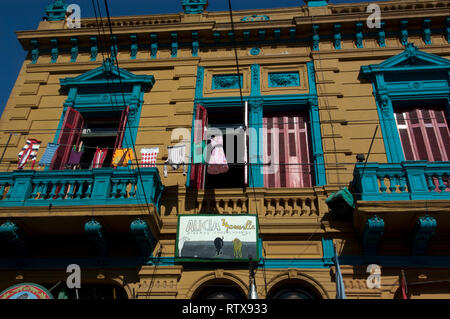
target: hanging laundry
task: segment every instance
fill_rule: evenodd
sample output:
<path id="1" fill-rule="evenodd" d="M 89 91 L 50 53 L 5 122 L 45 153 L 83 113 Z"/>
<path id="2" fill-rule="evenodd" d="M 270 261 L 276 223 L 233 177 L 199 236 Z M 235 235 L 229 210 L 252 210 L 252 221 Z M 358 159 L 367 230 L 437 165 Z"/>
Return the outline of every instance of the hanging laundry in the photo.
<path id="1" fill-rule="evenodd" d="M 224 173 L 228 171 L 229 169 L 223 148 L 223 140 L 222 136 L 216 136 L 211 139 L 211 145 L 212 149 L 208 167 L 207 168 L 207 173 L 215 175 Z"/>
<path id="2" fill-rule="evenodd" d="M 42 142 L 36 139 L 28 139 L 26 143 L 23 147 L 21 152 L 18 155 L 19 158 L 18 163 L 18 169 L 23 169 L 29 159 L 31 159 L 32 160 L 32 164 L 31 169 L 34 169 L 36 158 L 37 150 L 38 152 L 41 143 Z"/>
<path id="3" fill-rule="evenodd" d="M 170 165 L 172 166 L 173 170 L 177 170 L 180 165 L 183 165 L 183 175 L 186 175 L 185 153 L 185 145 L 180 145 L 178 146 L 169 146 L 168 149 L 168 158 L 165 163 L 164 168 L 164 177 L 168 176 L 167 166 Z"/>
<path id="4" fill-rule="evenodd" d="M 59 147 L 59 144 L 52 143 L 48 143 L 48 144 L 44 153 L 39 163 L 40 166 L 43 166 L 50 165 L 55 154 Z"/>
<path id="5" fill-rule="evenodd" d="M 133 152 L 131 148 L 119 148 L 114 151 L 113 157 L 112 164 L 113 167 L 124 166 L 128 166 L 128 164 L 134 160 L 134 157 Z"/>
<path id="6" fill-rule="evenodd" d="M 106 157 L 108 149 L 107 151 L 106 147 L 105 149 L 101 149 L 97 147 L 91 166 L 91 168 L 101 168 Z"/>
<path id="7" fill-rule="evenodd" d="M 154 148 L 142 148 L 141 151 L 141 167 L 156 167 L 156 162 L 159 151 L 159 150 L 158 146 Z"/>
<path id="8" fill-rule="evenodd" d="M 76 151 L 72 149 L 70 154 L 69 159 L 67 163 L 67 165 L 74 166 L 79 165 L 83 154 L 82 150 L 81 152 Z"/>

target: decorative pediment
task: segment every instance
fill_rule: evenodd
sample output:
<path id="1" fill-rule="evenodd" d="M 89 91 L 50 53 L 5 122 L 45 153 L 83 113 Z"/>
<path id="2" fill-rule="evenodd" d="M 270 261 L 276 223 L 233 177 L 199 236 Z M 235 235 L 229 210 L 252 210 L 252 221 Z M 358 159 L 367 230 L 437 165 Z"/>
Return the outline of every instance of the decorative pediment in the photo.
<path id="1" fill-rule="evenodd" d="M 146 91 L 152 87 L 155 81 L 154 77 L 151 75 L 136 75 L 122 68 L 119 69 L 110 59 L 106 59 L 104 63 L 99 67 L 74 78 L 65 78 L 60 80 L 61 85 L 65 90 L 72 87 L 91 86 L 95 86 L 129 84 L 141 84 L 141 91 Z"/>
<path id="2" fill-rule="evenodd" d="M 363 78 L 376 73 L 398 72 L 404 70 L 405 72 L 410 71 L 420 71 L 428 69 L 437 70 L 450 70 L 450 60 L 444 58 L 439 56 L 421 51 L 412 43 L 408 43 L 404 51 L 398 55 L 394 56 L 379 64 L 375 65 L 361 66 L 360 74 Z"/>

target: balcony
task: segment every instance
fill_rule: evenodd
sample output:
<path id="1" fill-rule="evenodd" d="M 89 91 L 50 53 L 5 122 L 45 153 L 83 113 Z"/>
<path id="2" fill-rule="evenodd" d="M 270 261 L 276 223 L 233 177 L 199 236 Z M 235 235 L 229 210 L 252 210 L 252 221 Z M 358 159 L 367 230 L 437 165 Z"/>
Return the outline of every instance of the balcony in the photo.
<path id="1" fill-rule="evenodd" d="M 354 170 L 354 186 L 357 199 L 364 201 L 429 200 L 450 200 L 450 162 L 407 161 L 400 163 L 389 163 L 385 164 L 375 163 L 368 163 L 364 169 L 364 163 L 357 163 Z"/>
<path id="2" fill-rule="evenodd" d="M 17 170 L 13 172 L 0 172 L 0 207 L 35 206 L 57 206 L 110 205 L 137 204 L 141 205 L 146 203 L 154 205 L 159 213 L 163 188 L 157 168 L 142 168 L 138 171 L 133 169 L 119 167 L 119 169 L 103 168 L 88 170 L 59 170 L 51 171 Z"/>

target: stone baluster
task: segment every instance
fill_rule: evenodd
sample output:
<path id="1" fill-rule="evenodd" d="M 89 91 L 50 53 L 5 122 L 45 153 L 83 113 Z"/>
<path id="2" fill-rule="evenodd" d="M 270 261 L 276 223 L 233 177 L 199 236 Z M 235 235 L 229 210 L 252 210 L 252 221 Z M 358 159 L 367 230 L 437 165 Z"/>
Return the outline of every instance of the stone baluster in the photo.
<path id="1" fill-rule="evenodd" d="M 384 181 L 385 176 L 383 175 L 379 175 L 377 176 L 379 181 L 380 181 L 380 185 L 379 189 L 381 193 L 382 193 L 386 192 L 387 188 Z"/>
<path id="2" fill-rule="evenodd" d="M 388 176 L 390 184 L 389 189 L 391 193 L 395 193 L 397 189 L 396 180 L 396 176 L 394 175 L 390 175 Z"/>

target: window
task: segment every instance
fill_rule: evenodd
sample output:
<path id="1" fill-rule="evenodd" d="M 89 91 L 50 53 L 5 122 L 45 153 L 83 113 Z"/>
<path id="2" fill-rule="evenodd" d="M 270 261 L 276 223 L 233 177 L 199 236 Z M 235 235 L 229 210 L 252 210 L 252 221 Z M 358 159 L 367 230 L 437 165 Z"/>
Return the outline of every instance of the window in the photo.
<path id="1" fill-rule="evenodd" d="M 65 169 L 72 149 L 74 145 L 77 150 L 81 144 L 84 145 L 84 151 L 80 161 L 80 168 L 89 169 L 95 154 L 97 148 L 107 148 L 108 150 L 105 160 L 103 162 L 103 167 L 110 167 L 112 160 L 113 150 L 122 147 L 122 143 L 128 118 L 129 107 L 128 106 L 121 111 L 105 112 L 80 112 L 70 107 L 67 109 L 60 134 L 58 140 L 59 147 L 53 159 L 51 170 L 58 170 Z"/>
<path id="2" fill-rule="evenodd" d="M 443 108 L 430 108 L 418 107 L 416 108 L 396 108 L 394 114 L 404 154 L 406 160 L 448 161 L 450 158 L 450 135 L 449 128 Z"/>
<path id="3" fill-rule="evenodd" d="M 206 109 L 199 104 L 196 109 L 196 114 L 194 126 L 194 164 L 191 169 L 191 185 L 195 186 L 199 189 L 232 188 L 240 188 L 245 187 L 245 168 L 243 154 L 244 145 L 243 124 L 241 119 L 243 118 L 241 108 L 228 108 Z M 207 164 L 201 163 L 201 157 L 202 153 L 206 155 L 205 162 L 210 164 L 211 144 L 211 139 L 217 134 L 221 134 L 223 141 L 222 147 L 226 156 L 228 167 L 228 171 L 220 174 L 209 174 L 207 168 Z"/>
<path id="4" fill-rule="evenodd" d="M 306 114 L 302 113 L 265 114 L 263 118 L 264 136 L 264 172 L 264 183 L 265 187 L 286 187 L 290 188 L 311 187 L 313 171 L 311 163 L 310 148 L 308 128 L 309 126 Z"/>

